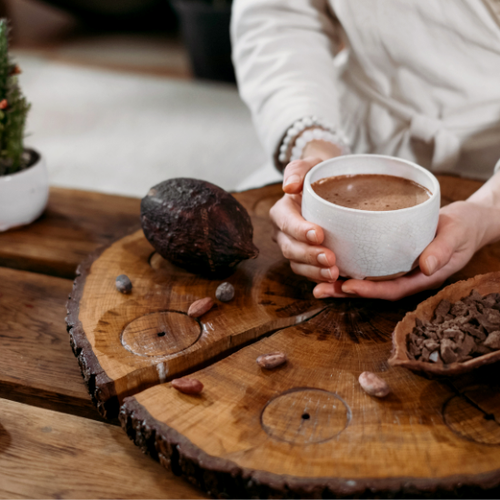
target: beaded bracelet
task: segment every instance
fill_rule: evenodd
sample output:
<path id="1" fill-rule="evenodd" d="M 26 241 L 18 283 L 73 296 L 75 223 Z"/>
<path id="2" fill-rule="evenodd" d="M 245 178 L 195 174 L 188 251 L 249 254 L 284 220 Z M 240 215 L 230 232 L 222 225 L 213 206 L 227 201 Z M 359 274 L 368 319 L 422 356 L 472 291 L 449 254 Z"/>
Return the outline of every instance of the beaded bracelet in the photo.
<path id="1" fill-rule="evenodd" d="M 342 154 L 348 154 L 350 150 L 346 139 L 337 132 L 325 121 L 314 116 L 302 118 L 298 120 L 288 129 L 280 147 L 278 158 L 282 165 L 301 158 L 306 144 L 314 140 L 321 140 L 332 143 L 340 148 Z"/>

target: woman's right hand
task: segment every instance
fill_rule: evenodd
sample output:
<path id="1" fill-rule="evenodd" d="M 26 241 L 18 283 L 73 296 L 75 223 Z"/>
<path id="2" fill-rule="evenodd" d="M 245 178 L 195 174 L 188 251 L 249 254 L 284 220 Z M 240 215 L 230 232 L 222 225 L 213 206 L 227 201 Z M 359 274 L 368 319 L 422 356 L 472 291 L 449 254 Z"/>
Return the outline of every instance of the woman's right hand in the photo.
<path id="1" fill-rule="evenodd" d="M 303 159 L 294 161 L 288 164 L 284 172 L 283 190 L 285 194 L 270 210 L 270 215 L 275 227 L 273 239 L 277 242 L 285 258 L 289 259 L 291 268 L 296 274 L 304 276 L 317 283 L 328 282 L 332 283 L 336 281 L 339 275 L 339 270 L 335 264 L 336 258 L 332 251 L 321 245 L 324 239 L 324 233 L 321 227 L 304 219 L 301 214 L 301 207 L 303 183 L 306 173 L 313 167 L 327 158 L 308 156 Z M 337 155 L 329 154 L 329 158 Z"/>

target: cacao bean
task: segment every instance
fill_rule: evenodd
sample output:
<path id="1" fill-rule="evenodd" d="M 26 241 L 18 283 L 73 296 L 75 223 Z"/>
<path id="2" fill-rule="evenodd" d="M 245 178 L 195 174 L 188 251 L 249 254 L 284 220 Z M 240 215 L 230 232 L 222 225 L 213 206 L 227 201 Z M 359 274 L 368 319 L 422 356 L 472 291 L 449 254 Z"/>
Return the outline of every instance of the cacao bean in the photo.
<path id="1" fill-rule="evenodd" d="M 281 352 L 273 352 L 264 354 L 257 357 L 256 361 L 259 366 L 266 369 L 270 370 L 282 365 L 287 362 L 287 357 L 285 353 Z"/>
<path id="2" fill-rule="evenodd" d="M 197 318 L 201 316 L 207 312 L 213 307 L 214 303 L 213 299 L 209 297 L 206 297 L 193 302 L 190 306 L 187 313 L 189 317 Z"/>
<path id="3" fill-rule="evenodd" d="M 122 274 L 117 277 L 115 281 L 115 285 L 117 290 L 123 294 L 127 294 L 131 292 L 132 288 L 132 284 L 130 280 L 127 275 Z"/>
<path id="4" fill-rule="evenodd" d="M 228 302 L 232 300 L 234 298 L 235 292 L 233 285 L 227 282 L 225 282 L 218 286 L 216 290 L 216 294 L 215 294 L 217 299 L 223 302 Z"/>
<path id="5" fill-rule="evenodd" d="M 390 389 L 387 383 L 381 378 L 375 374 L 371 372 L 365 371 L 359 377 L 359 383 L 362 389 L 369 395 L 381 398 L 386 396 L 390 393 Z"/>
<path id="6" fill-rule="evenodd" d="M 171 380 L 172 387 L 181 392 L 187 394 L 200 394 L 203 389 L 203 385 L 198 379 L 183 377 L 185 378 L 175 379 Z"/>

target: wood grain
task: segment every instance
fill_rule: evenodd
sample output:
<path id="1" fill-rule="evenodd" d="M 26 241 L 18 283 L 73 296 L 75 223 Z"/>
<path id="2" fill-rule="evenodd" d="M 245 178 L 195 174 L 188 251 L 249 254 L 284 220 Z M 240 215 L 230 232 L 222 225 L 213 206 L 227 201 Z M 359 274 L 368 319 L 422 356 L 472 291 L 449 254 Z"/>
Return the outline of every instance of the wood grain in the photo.
<path id="1" fill-rule="evenodd" d="M 98 247 L 109 243 L 139 227 L 140 199 L 52 187 L 50 191 L 48 207 L 42 216 L 31 225 L 0 233 L 0 265 L 7 267 L 73 279 L 79 263 Z"/>
<path id="2" fill-rule="evenodd" d="M 71 290 L 72 282 L 68 280 L 0 267 L 0 396 L 52 409 L 57 409 L 94 418 L 99 417 L 93 407 L 82 379 L 78 364 L 73 357 L 64 322 L 66 298 Z"/>
<path id="3" fill-rule="evenodd" d="M 112 418 L 117 415 L 119 404 L 125 397 L 155 384 L 169 380 L 210 362 L 263 335 L 301 321 L 319 312 L 325 306 L 312 297 L 312 284 L 291 273 L 288 263 L 281 258 L 277 248 L 270 238 L 271 231 L 269 219 L 254 218 L 255 240 L 261 251 L 259 258 L 241 263 L 234 274 L 226 279 L 235 286 L 235 298 L 228 303 L 219 302 L 207 313 L 196 319 L 185 316 L 193 301 L 209 296 L 215 299 L 215 290 L 222 280 L 205 279 L 176 267 L 158 256 L 140 231 L 120 240 L 83 264 L 68 304 L 68 326 L 75 353 L 78 357 L 93 398 L 101 414 Z M 115 287 L 115 277 L 121 274 L 127 274 L 133 283 L 132 293 L 125 295 L 118 293 Z"/>
<path id="4" fill-rule="evenodd" d="M 421 496 L 439 496 L 495 494 L 500 481 L 499 431 L 500 395 L 498 366 L 494 365 L 451 381 L 425 378 L 401 368 L 388 366 L 392 332 L 398 320 L 434 291 L 393 303 L 370 300 L 340 300 L 316 301 L 311 298 L 311 283 L 294 275 L 271 239 L 272 229 L 267 213 L 282 191 L 277 185 L 236 195 L 252 216 L 260 258 L 242 263 L 228 280 L 237 288 L 234 303 L 219 304 L 200 319 L 200 336 L 193 320 L 182 320 L 184 336 L 174 329 L 179 315 L 184 315 L 192 301 L 213 294 L 220 281 L 205 280 L 178 269 L 154 254 L 139 231 L 118 241 L 86 263 L 71 295 L 68 323 L 75 349 L 101 411 L 109 401 L 124 402 L 120 414 L 122 425 L 134 442 L 163 464 L 212 495 L 226 497 Z M 449 282 L 496 270 L 500 264 L 500 243 L 479 251 L 465 269 L 450 278 Z M 383 400 L 372 398 L 362 391 L 357 380 L 362 371 L 374 371 L 388 382 L 393 392 Z M 444 204 L 469 196 L 481 183 L 440 176 Z M 200 396 L 183 395 L 162 381 L 191 371 L 205 386 Z M 256 362 L 258 355 L 285 350 L 289 363 L 271 371 L 261 369 Z M 130 273 L 135 289 L 130 296 L 119 295 L 113 288 L 116 275 Z"/>
<path id="5" fill-rule="evenodd" d="M 189 480 L 211 494 L 224 496 L 295 497 L 351 495 L 404 496 L 423 490 L 432 496 L 477 495 L 485 488 L 495 488 L 500 482 L 500 419 L 499 366 L 485 377 L 478 374 L 460 391 L 447 381 L 430 380 L 400 368 L 391 368 L 387 362 L 391 348 L 391 328 L 397 318 L 377 309 L 376 304 L 353 301 L 342 306 L 335 304 L 305 323 L 279 331 L 194 374 L 205 386 L 200 397 L 179 394 L 168 383 L 156 386 L 126 399 L 121 411 L 121 423 L 137 444 L 156 453 L 163 464 L 172 463 Z M 383 399 L 372 398 L 362 391 L 357 381 L 362 370 L 375 372 L 389 383 L 391 394 Z M 275 372 L 262 370 L 255 361 L 260 354 L 277 350 L 285 351 L 290 361 Z M 477 403 L 472 402 L 470 394 L 476 397 Z"/>
<path id="6" fill-rule="evenodd" d="M 87 419 L 0 399 L 0 498 L 204 498 L 203 494 L 195 488 L 177 479 L 134 447 L 120 428 Z"/>

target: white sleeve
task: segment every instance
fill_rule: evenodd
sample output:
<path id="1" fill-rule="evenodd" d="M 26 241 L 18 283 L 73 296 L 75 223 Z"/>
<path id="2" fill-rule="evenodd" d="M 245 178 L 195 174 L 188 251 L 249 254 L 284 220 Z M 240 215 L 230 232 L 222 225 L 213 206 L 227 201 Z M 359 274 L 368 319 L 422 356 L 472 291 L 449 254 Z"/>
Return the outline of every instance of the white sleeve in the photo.
<path id="1" fill-rule="evenodd" d="M 499 159 L 496 164 L 494 168 L 494 172 L 495 174 L 499 172 L 500 170 L 500 159 Z"/>
<path id="2" fill-rule="evenodd" d="M 235 66 L 240 94 L 250 109 L 259 136 L 268 153 L 274 155 L 287 128 L 297 120 L 306 116 L 316 116 L 325 120 L 335 127 L 339 127 L 338 98 L 335 86 L 334 48 L 335 44 L 335 22 L 327 0 L 234 0 L 233 5 L 231 27 L 233 50 L 233 61 Z"/>

